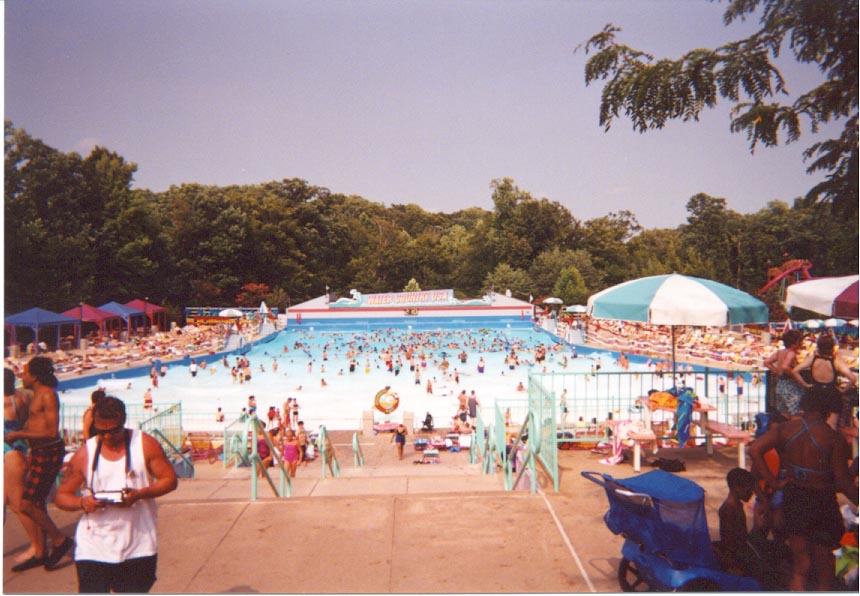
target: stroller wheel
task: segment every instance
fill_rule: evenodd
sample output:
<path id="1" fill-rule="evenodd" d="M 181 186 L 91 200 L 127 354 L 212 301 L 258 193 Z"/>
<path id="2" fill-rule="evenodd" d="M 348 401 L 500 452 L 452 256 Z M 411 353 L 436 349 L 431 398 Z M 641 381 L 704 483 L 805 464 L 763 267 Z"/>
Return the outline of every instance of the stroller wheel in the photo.
<path id="1" fill-rule="evenodd" d="M 642 592 L 651 591 L 651 587 L 641 575 L 636 563 L 626 558 L 622 558 L 618 570 L 618 579 L 621 589 L 625 592 Z"/>

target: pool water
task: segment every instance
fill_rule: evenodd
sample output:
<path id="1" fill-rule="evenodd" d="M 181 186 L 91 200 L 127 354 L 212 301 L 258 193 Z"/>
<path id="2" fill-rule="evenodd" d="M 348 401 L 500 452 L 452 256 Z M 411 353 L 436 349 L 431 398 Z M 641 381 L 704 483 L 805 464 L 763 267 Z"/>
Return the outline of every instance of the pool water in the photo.
<path id="1" fill-rule="evenodd" d="M 257 344 L 246 354 L 252 375 L 249 383 L 234 382 L 230 369 L 237 363 L 237 356 L 227 356 L 227 366 L 215 356 L 201 358 L 207 367 L 192 377 L 188 366 L 173 364 L 152 393 L 155 406 L 182 402 L 183 425 L 190 430 L 217 428 L 215 413 L 220 406 L 229 422 L 238 416 L 251 394 L 255 396 L 258 413 L 264 419 L 270 405 L 280 409 L 288 397 L 295 397 L 300 405 L 299 416 L 309 429 L 324 424 L 330 429 L 357 430 L 363 412 L 373 410 L 376 422 L 402 420 L 403 412 L 413 412 L 418 425 L 429 411 L 438 426 L 448 426 L 457 409 L 460 390 L 476 391 L 485 419 L 490 417 L 497 399 L 526 399 L 527 393 L 516 389 L 520 383 L 528 387 L 528 371 L 534 366 L 546 371 L 589 372 L 599 360 L 603 372 L 620 371 L 611 352 L 581 350 L 578 359 L 572 347 L 539 328 L 499 324 L 478 329 L 444 328 L 421 330 L 391 327 L 374 329 L 342 330 L 308 327 L 282 330 L 268 343 Z M 91 392 L 100 386 L 129 404 L 143 404 L 144 392 L 152 386 L 146 371 L 136 377 L 118 379 L 105 375 L 92 377 L 92 384 L 62 392 L 61 402 L 71 405 L 89 405 Z M 388 416 L 374 409 L 374 396 L 387 386 L 400 397 L 399 407 Z M 382 353 L 391 349 L 394 363 L 400 360 L 400 374 L 388 371 Z M 546 359 L 542 364 L 534 365 L 534 349 L 540 345 L 546 347 Z M 405 353 L 411 347 L 420 380 L 418 384 Z M 504 359 L 514 350 L 521 364 L 511 369 Z M 646 365 L 630 361 L 630 371 L 647 370 Z M 353 351 L 356 371 L 350 372 L 348 354 Z M 485 362 L 484 373 L 477 372 L 480 358 Z M 449 363 L 446 373 L 442 368 L 443 359 Z M 461 351 L 466 353 L 466 363 L 460 361 Z M 432 385 L 432 395 L 427 392 L 428 379 Z"/>

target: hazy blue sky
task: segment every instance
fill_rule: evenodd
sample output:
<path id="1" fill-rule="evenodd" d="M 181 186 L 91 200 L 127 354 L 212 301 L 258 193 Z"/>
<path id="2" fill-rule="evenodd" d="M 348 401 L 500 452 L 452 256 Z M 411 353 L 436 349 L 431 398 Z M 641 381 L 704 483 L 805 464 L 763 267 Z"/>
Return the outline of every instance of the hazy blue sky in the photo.
<path id="1" fill-rule="evenodd" d="M 729 208 L 744 213 L 756 212 L 774 198 L 790 202 L 819 180 L 806 175 L 801 153 L 814 139 L 807 133 L 794 145 L 749 153 L 744 135 L 729 134 L 728 106 L 705 114 L 700 123 L 671 123 L 666 129 L 641 135 L 620 119 L 607 134 L 598 124 L 600 85 L 584 86 L 584 53 L 573 50 L 610 21 L 623 28 L 621 41 L 664 58 L 746 36 L 753 24 L 725 28 L 720 20 L 726 4 L 696 0 L 534 1 L 321 1 L 7 0 L 5 7 L 5 117 L 57 149 L 87 154 L 96 143 L 139 165 L 134 186 L 160 191 L 185 182 L 220 185 L 251 184 L 296 177 L 339 193 L 354 194 L 386 205 L 416 203 L 429 210 L 449 212 L 472 205 L 492 209 L 490 180 L 508 176 L 533 196 L 560 202 L 582 221 L 627 208 L 648 228 L 674 227 L 686 221 L 686 201 L 698 191 L 727 199 Z M 804 92 L 818 75 L 814 68 L 800 68 L 790 59 L 782 64 L 790 92 Z"/>

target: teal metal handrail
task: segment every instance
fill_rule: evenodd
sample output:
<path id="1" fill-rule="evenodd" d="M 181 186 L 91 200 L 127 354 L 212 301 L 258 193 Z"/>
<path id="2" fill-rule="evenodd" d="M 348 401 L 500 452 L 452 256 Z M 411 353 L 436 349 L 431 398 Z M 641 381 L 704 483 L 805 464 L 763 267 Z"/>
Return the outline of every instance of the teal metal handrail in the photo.
<path id="1" fill-rule="evenodd" d="M 194 478 L 195 474 L 195 468 L 192 460 L 189 458 L 158 428 L 153 428 L 146 431 L 159 441 L 163 448 L 168 459 L 173 455 L 177 455 L 185 470 L 190 470 L 190 475 L 183 477 Z"/>
<path id="2" fill-rule="evenodd" d="M 246 435 L 251 437 L 250 455 L 249 459 L 252 465 L 251 476 L 251 500 L 256 500 L 258 496 L 258 470 L 262 473 L 276 497 L 282 498 L 291 496 L 291 480 L 283 464 L 282 456 L 277 452 L 265 427 L 255 413 L 246 420 Z M 256 439 L 257 433 L 262 435 L 280 471 L 280 492 L 275 486 L 274 482 L 270 476 L 268 470 L 264 465 L 258 453 L 258 444 Z"/>
<path id="3" fill-rule="evenodd" d="M 364 467 L 364 457 L 360 446 L 358 434 L 357 432 L 353 434 L 352 440 L 352 444 L 354 460 L 354 467 Z"/>
<path id="4" fill-rule="evenodd" d="M 248 444 L 247 414 L 243 414 L 224 428 L 223 464 L 225 469 L 231 465 L 242 466 L 249 466 L 250 462 L 249 458 L 250 452 Z"/>
<path id="5" fill-rule="evenodd" d="M 328 433 L 324 425 L 320 427 L 318 438 L 318 449 L 321 455 L 322 465 L 322 478 L 326 478 L 328 469 L 333 477 L 338 477 L 340 474 L 340 468 L 335 451 L 328 437 Z"/>

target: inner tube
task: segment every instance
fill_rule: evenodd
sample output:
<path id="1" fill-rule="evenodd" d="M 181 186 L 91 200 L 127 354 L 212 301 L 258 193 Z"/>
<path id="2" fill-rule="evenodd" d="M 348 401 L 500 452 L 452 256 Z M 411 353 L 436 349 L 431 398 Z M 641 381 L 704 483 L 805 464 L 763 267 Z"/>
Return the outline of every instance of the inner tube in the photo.
<path id="1" fill-rule="evenodd" d="M 400 397 L 387 386 L 376 394 L 374 401 L 374 407 L 384 414 L 390 414 L 396 410 L 399 405 Z"/>

